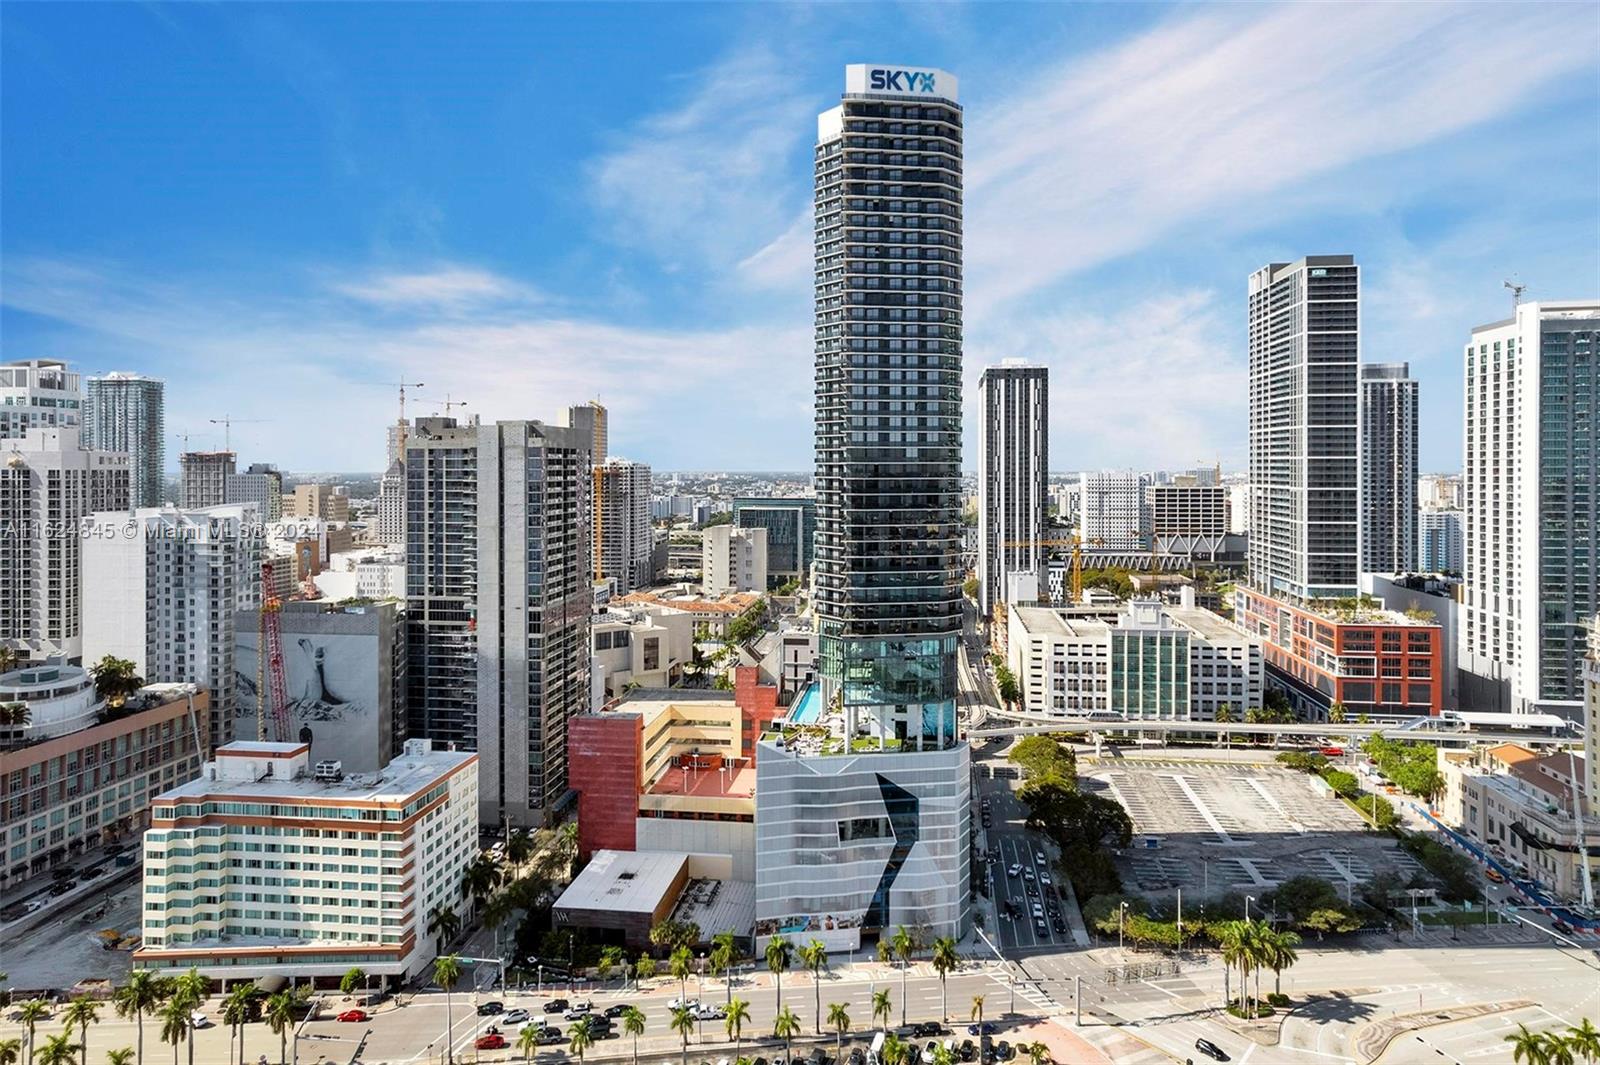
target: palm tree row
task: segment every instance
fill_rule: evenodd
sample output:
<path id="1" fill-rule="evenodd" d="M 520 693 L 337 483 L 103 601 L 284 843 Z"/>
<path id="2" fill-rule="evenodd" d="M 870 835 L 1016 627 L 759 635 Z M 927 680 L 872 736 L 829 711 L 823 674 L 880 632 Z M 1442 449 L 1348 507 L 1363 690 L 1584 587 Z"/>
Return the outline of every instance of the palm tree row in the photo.
<path id="1" fill-rule="evenodd" d="M 1524 1024 L 1519 1024 L 1517 1032 L 1502 1038 L 1512 1045 L 1512 1060 L 1519 1065 L 1575 1065 L 1579 1061 L 1590 1063 L 1600 1062 L 1600 1032 L 1588 1018 L 1583 1018 L 1578 1025 L 1570 1026 L 1562 1034 L 1553 1030 L 1538 1032 L 1529 1030 Z"/>
<path id="2" fill-rule="evenodd" d="M 1237 967 L 1239 978 L 1239 1014 L 1253 1018 L 1258 1014 L 1261 1001 L 1260 974 L 1263 969 L 1271 970 L 1275 975 L 1274 995 L 1281 994 L 1281 973 L 1298 961 L 1297 947 L 1301 938 L 1293 931 L 1272 929 L 1265 921 L 1230 921 L 1222 925 L 1220 943 L 1226 971 L 1230 975 Z M 1252 973 L 1255 978 L 1253 995 L 1249 985 Z"/>

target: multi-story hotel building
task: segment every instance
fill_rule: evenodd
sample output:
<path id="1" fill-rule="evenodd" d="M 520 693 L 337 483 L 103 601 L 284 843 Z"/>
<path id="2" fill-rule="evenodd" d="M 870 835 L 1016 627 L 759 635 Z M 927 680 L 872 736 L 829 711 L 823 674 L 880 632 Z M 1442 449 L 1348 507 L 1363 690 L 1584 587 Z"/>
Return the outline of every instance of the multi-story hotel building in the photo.
<path id="1" fill-rule="evenodd" d="M 1418 382 L 1409 377 L 1407 363 L 1362 365 L 1360 373 L 1360 564 L 1360 573 L 1400 573 L 1417 569 L 1417 516 Z"/>
<path id="2" fill-rule="evenodd" d="M 0 726 L 0 836 L 6 852 L 0 871 L 0 889 L 83 854 L 85 850 L 129 836 L 146 826 L 150 798 L 196 777 L 203 761 L 210 696 L 194 685 L 151 684 L 129 697 L 120 708 L 110 709 L 97 696 L 86 670 L 63 663 L 34 664 L 0 676 L 0 703 L 27 707 L 27 722 Z"/>
<path id="3" fill-rule="evenodd" d="M 1600 609 L 1600 496 L 1600 420 L 1594 416 L 1594 398 L 1600 391 L 1600 301 L 1521 303 L 1512 318 L 1474 328 L 1465 351 L 1466 403 L 1464 537 L 1466 550 L 1460 664 L 1466 675 L 1462 696 L 1473 708 L 1556 713 L 1576 718 L 1581 712 L 1580 661 L 1587 641 L 1582 625 Z"/>
<path id="4" fill-rule="evenodd" d="M 237 741 L 219 748 L 199 778 L 164 792 L 152 801 L 151 826 L 144 835 L 143 944 L 134 954 L 135 967 L 159 970 L 197 969 L 219 982 L 280 975 L 330 985 L 355 966 L 393 988 L 422 973 L 437 953 L 427 923 L 434 907 L 460 905 L 462 872 L 478 853 L 477 755 L 432 749 L 427 740 L 409 740 L 400 756 L 375 775 L 341 775 L 310 763 L 308 744 Z"/>
<path id="5" fill-rule="evenodd" d="M 452 418 L 420 418 L 407 436 L 406 582 L 409 665 L 410 734 L 478 751 L 481 758 L 480 815 L 487 824 L 535 825 L 554 812 L 567 793 L 566 724 L 571 715 L 589 710 L 592 535 L 590 431 L 549 426 L 535 421 L 459 424 Z"/>
<path id="6" fill-rule="evenodd" d="M 80 426 L 82 411 L 82 380 L 80 374 L 68 370 L 65 362 L 53 359 L 29 359 L 0 364 L 0 439 L 16 439 L 24 437 L 34 428 Z"/>
<path id="7" fill-rule="evenodd" d="M 1357 598 L 1316 605 L 1298 604 L 1250 589 L 1235 589 L 1234 620 L 1248 632 L 1262 638 L 1266 663 L 1276 682 L 1286 691 L 1291 705 L 1303 718 L 1324 720 L 1334 703 L 1342 703 L 1351 719 L 1361 714 L 1433 716 L 1443 708 L 1442 627 L 1434 620 L 1369 606 Z"/>
<path id="8" fill-rule="evenodd" d="M 1048 468 L 1048 368 L 1028 364 L 1022 360 L 1006 360 L 1001 366 L 985 368 L 979 380 L 980 435 L 978 488 L 979 608 L 986 617 L 992 615 L 995 604 L 1006 600 L 1008 574 L 1019 572 L 1031 575 L 1036 583 L 1042 578 Z"/>
<path id="9" fill-rule="evenodd" d="M 1008 617 L 1008 658 L 1022 694 L 1023 710 L 1077 718 L 1105 712 L 1140 720 L 1213 720 L 1219 708 L 1227 706 L 1236 718 L 1262 705 L 1264 676 L 1262 641 L 1206 610 L 1194 607 L 1190 591 L 1187 605 L 1166 606 L 1157 601 L 1132 600 L 1110 617 L 1081 608 L 1024 607 L 1012 610 Z"/>
<path id="10" fill-rule="evenodd" d="M 112 372 L 101 376 L 88 377 L 82 411 L 84 446 L 98 450 L 127 453 L 129 457 L 131 505 L 139 507 L 160 506 L 163 500 L 165 469 L 164 381 L 133 373 Z"/>
<path id="11" fill-rule="evenodd" d="M 1320 255 L 1289 263 L 1272 263 L 1251 274 L 1248 282 L 1250 537 L 1248 551 L 1250 579 L 1262 591 L 1292 599 L 1307 600 L 1355 595 L 1358 581 L 1359 268 L 1350 255 Z"/>
<path id="12" fill-rule="evenodd" d="M 83 657 L 84 536 L 80 535 L 79 521 L 96 511 L 128 508 L 130 486 L 127 454 L 82 449 L 76 424 L 59 427 L 35 428 L 10 441 L 0 465 L 0 642 L 26 660 L 43 661 L 57 657 L 76 662 Z"/>

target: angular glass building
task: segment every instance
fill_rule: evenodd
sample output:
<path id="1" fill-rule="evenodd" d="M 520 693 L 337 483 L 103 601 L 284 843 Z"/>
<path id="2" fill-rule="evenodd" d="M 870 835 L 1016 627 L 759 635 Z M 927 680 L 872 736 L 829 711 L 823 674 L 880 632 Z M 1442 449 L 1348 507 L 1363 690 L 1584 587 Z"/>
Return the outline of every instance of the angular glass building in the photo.
<path id="1" fill-rule="evenodd" d="M 860 731 L 917 746 L 940 747 L 955 736 L 955 649 L 961 625 L 959 490 L 962 339 L 962 116 L 955 77 L 941 70 L 865 65 L 848 66 L 842 103 L 819 115 L 815 165 L 815 429 L 817 604 L 822 682 L 827 701 L 841 699 L 848 733 Z"/>

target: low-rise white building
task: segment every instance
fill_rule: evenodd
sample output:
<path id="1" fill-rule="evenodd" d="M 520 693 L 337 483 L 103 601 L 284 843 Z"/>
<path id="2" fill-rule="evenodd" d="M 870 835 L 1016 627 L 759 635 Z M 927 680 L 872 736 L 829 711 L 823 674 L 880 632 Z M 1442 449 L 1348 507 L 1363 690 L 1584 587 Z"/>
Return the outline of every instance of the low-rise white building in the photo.
<path id="1" fill-rule="evenodd" d="M 1186 590 L 1184 606 L 1168 606 L 1154 600 L 1133 600 L 1109 617 L 1105 612 L 1081 608 L 1016 607 L 1008 613 L 1008 663 L 1018 682 L 1024 710 L 1073 717 L 1105 712 L 1136 719 L 1211 720 L 1225 703 L 1236 716 L 1262 705 L 1264 670 L 1261 642 L 1215 614 L 1192 606 L 1192 590 Z"/>
<path id="2" fill-rule="evenodd" d="M 763 528 L 744 529 L 728 525 L 712 526 L 703 532 L 701 573 L 704 595 L 715 596 L 731 592 L 747 592 L 764 593 L 767 588 L 767 530 Z"/>
<path id="3" fill-rule="evenodd" d="M 676 685 L 682 680 L 684 668 L 693 658 L 695 620 L 688 614 L 666 609 L 635 606 L 614 606 L 595 614 L 591 622 L 592 668 L 596 676 L 595 693 L 601 702 L 617 697 L 630 685 L 646 688 L 664 688 Z"/>
<path id="4" fill-rule="evenodd" d="M 433 750 L 428 740 L 409 740 L 400 755 L 376 775 L 341 775 L 335 762 L 311 765 L 307 743 L 234 742 L 218 749 L 199 779 L 164 792 L 152 801 L 151 826 L 144 836 L 143 945 L 134 955 L 135 966 L 164 972 L 196 967 L 209 978 L 225 981 L 280 976 L 332 985 L 353 966 L 394 987 L 424 971 L 437 953 L 427 916 L 436 906 L 458 907 L 462 873 L 478 852 L 478 757 L 474 753 Z"/>

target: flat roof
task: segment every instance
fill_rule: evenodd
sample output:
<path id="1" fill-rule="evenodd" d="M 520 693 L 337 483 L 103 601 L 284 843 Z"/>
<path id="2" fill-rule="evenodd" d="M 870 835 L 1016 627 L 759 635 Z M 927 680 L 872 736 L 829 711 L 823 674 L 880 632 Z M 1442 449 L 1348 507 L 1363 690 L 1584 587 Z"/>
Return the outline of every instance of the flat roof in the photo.
<path id="1" fill-rule="evenodd" d="M 687 864 L 689 855 L 681 852 L 649 851 L 622 851 L 603 849 L 598 850 L 553 905 L 557 908 L 587 910 L 608 910 L 633 913 L 654 914 Z"/>
<path id="2" fill-rule="evenodd" d="M 1105 620 L 1087 618 L 1076 618 L 1065 616 L 1053 609 L 1041 607 L 1012 607 L 1012 611 L 1031 635 L 1053 635 L 1067 637 L 1084 637 L 1105 635 L 1111 627 Z"/>
<path id="3" fill-rule="evenodd" d="M 1180 607 L 1164 607 L 1168 616 L 1178 623 L 1207 639 L 1216 641 L 1244 639 L 1249 638 L 1246 632 L 1215 613 L 1198 607 Z"/>
<path id="4" fill-rule="evenodd" d="M 164 792 L 151 801 L 179 801 L 213 796 L 235 798 L 286 799 L 320 799 L 341 802 L 404 803 L 478 756 L 473 752 L 432 750 L 424 754 L 401 754 L 377 773 L 348 774 L 339 780 L 322 780 L 308 774 L 288 779 L 269 777 L 258 780 L 207 779 L 205 775 Z"/>
<path id="5" fill-rule="evenodd" d="M 755 796 L 756 774 L 753 767 L 730 767 L 726 769 L 691 769 L 669 766 L 662 770 L 660 777 L 645 790 L 644 794 L 662 796 L 678 795 L 699 798 L 749 798 Z"/>

